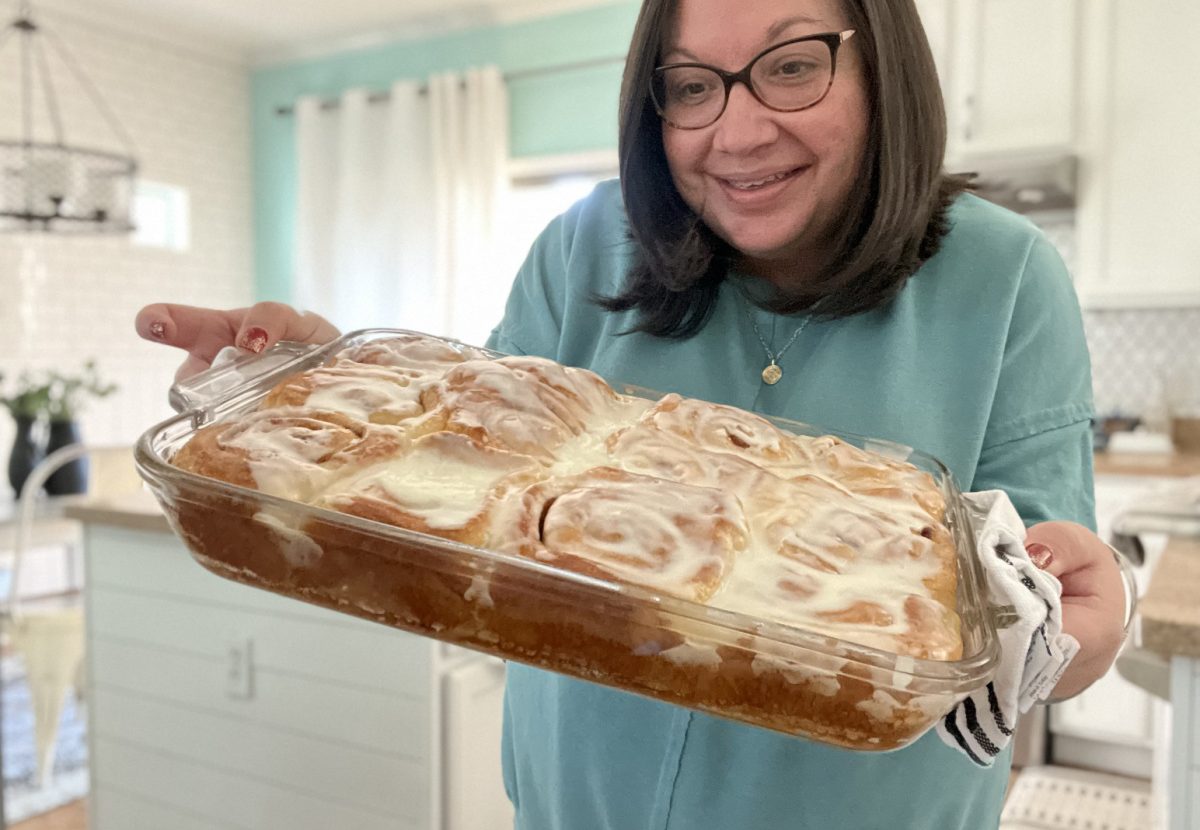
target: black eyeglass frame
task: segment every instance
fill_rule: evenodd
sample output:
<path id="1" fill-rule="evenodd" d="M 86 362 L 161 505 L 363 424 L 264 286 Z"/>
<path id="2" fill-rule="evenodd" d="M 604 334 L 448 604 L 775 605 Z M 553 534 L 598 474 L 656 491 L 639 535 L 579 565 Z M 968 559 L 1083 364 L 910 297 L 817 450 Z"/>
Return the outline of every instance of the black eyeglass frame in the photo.
<path id="1" fill-rule="evenodd" d="M 857 32 L 853 28 L 838 32 L 819 33 L 787 40 L 770 46 L 753 57 L 740 71 L 731 72 L 706 64 L 695 62 L 681 62 L 668 64 L 654 68 L 650 88 L 650 96 L 656 111 L 665 123 L 675 129 L 688 130 L 705 129 L 718 121 L 726 110 L 733 85 L 738 82 L 742 83 L 755 99 L 770 110 L 778 112 L 798 112 L 815 106 L 824 100 L 832 86 L 836 73 L 838 51 L 840 46 Z M 756 63 L 766 55 L 788 45 L 809 41 L 821 41 L 829 48 L 831 58 L 829 79 L 825 88 L 817 99 L 800 107 L 784 108 L 774 106 L 765 101 L 754 88 L 751 72 Z M 668 119 L 655 93 L 656 87 L 668 69 L 695 68 L 708 70 L 716 74 L 724 83 L 724 98 L 721 108 L 710 122 L 698 126 L 682 126 Z"/>

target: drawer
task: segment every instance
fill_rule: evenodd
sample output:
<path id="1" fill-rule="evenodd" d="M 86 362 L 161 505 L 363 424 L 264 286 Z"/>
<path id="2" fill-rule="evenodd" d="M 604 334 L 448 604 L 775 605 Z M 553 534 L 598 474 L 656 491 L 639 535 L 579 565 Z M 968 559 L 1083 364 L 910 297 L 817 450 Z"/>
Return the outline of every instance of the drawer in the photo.
<path id="1" fill-rule="evenodd" d="M 427 640 L 374 624 L 351 620 L 358 625 L 329 624 L 342 618 L 330 611 L 301 616 L 282 616 L 269 606 L 257 611 L 240 604 L 236 606 L 184 600 L 182 593 L 151 593 L 93 584 L 88 587 L 89 639 L 146 646 L 170 652 L 207 657 L 225 665 L 233 647 L 250 643 L 253 664 L 279 672 L 375 689 L 421 699 L 429 698 L 430 649 Z"/>

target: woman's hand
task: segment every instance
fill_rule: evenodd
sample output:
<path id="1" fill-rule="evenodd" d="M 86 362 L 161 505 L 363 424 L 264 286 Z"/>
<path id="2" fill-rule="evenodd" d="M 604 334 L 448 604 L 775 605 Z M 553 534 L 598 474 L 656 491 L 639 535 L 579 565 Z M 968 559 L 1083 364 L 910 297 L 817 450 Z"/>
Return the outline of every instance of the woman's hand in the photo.
<path id="1" fill-rule="evenodd" d="M 258 353 L 281 339 L 316 344 L 328 343 L 339 335 L 338 330 L 324 318 L 310 312 L 301 313 L 287 305 L 264 301 L 248 308 L 221 310 L 171 304 L 153 304 L 145 307 L 136 315 L 135 326 L 138 334 L 145 339 L 183 349 L 189 354 L 175 374 L 175 379 L 180 380 L 209 368 L 215 356 L 225 347 L 233 345 L 250 352 Z"/>
<path id="2" fill-rule="evenodd" d="M 1063 630 L 1079 641 L 1080 649 L 1063 674 L 1051 695 L 1051 701 L 1068 698 L 1080 693 L 1107 672 L 1112 665 L 1124 639 L 1125 597 L 1124 581 L 1112 550 L 1088 529 L 1070 522 L 1045 522 L 1029 528 L 1025 543 L 1034 563 L 1059 579 L 1062 585 L 1062 608 Z"/>

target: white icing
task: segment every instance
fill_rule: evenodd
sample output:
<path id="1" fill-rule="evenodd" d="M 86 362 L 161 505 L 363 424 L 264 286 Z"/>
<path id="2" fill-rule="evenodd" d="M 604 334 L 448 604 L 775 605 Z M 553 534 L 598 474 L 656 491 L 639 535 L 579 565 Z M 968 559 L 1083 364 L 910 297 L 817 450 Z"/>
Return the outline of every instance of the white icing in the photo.
<path id="1" fill-rule="evenodd" d="M 453 529 L 461 527 L 481 513 L 487 500 L 498 483 L 507 476 L 534 466 L 528 458 L 481 447 L 470 439 L 456 434 L 438 433 L 416 439 L 409 451 L 398 457 L 369 466 L 359 474 L 340 480 L 325 498 L 344 499 L 366 494 L 386 498 L 405 511 L 419 517 L 433 529 Z"/>
<path id="2" fill-rule="evenodd" d="M 941 498 L 930 476 L 903 462 L 872 456 L 833 437 L 796 437 L 749 413 L 669 395 L 656 403 L 617 395 L 595 374 L 530 356 L 483 360 L 429 343 L 407 340 L 385 348 L 361 349 L 375 364 L 315 387 L 308 402 L 359 418 L 426 405 L 455 431 L 421 436 L 389 458 L 338 471 L 326 463 L 343 427 L 270 429 L 267 418 L 248 425 L 228 442 L 246 450 L 259 489 L 300 501 L 381 497 L 436 529 L 458 529 L 480 516 L 487 518 L 489 545 L 553 563 L 563 552 L 590 561 L 606 573 L 667 593 L 705 601 L 711 606 L 891 651 L 912 648 L 900 640 L 915 633 L 907 606 L 914 597 L 929 606 L 928 578 L 940 575 L 953 553 L 940 518 Z M 927 611 L 919 635 L 935 651 L 955 638 Z M 524 488 L 536 478 L 545 484 L 542 501 L 531 500 Z M 471 601 L 490 602 L 485 581 L 467 590 Z M 912 680 L 898 663 L 895 686 L 904 690 Z M 697 659 L 696 646 L 688 644 L 671 659 Z M 589 474 L 600 467 L 623 471 L 615 480 Z M 836 690 L 836 676 L 819 681 Z M 925 537 L 941 534 L 942 545 Z"/>
<path id="3" fill-rule="evenodd" d="M 682 665 L 708 666 L 712 667 L 720 665 L 722 659 L 719 655 L 715 646 L 708 644 L 701 645 L 686 641 L 681 644 L 660 652 L 661 656 L 670 661 Z"/>
<path id="4" fill-rule="evenodd" d="M 751 663 L 752 670 L 757 677 L 767 673 L 779 673 L 786 681 L 795 685 L 803 684 L 816 693 L 831 697 L 837 694 L 840 688 L 838 674 L 834 671 L 814 666 L 803 665 L 764 654 L 756 654 Z"/>
<path id="5" fill-rule="evenodd" d="M 364 421 L 369 420 L 374 413 L 383 412 L 397 419 L 413 418 L 423 413 L 419 398 L 424 385 L 417 382 L 400 383 L 386 382 L 364 384 L 361 377 L 349 376 L 315 387 L 304 403 L 309 407 L 341 412 Z"/>
<path id="6" fill-rule="evenodd" d="M 875 688 L 870 699 L 859 700 L 854 706 L 870 715 L 876 720 L 883 722 L 891 721 L 907 709 L 906 705 L 900 703 L 886 691 L 879 688 Z"/>
<path id="7" fill-rule="evenodd" d="M 292 417 L 290 409 L 279 419 L 260 417 L 249 420 L 238 429 L 227 430 L 221 435 L 220 444 L 225 447 L 244 451 L 253 477 L 259 490 L 279 497 L 297 501 L 309 501 L 315 492 L 335 474 L 320 462 L 350 441 L 358 441 L 344 427 L 303 417 Z"/>
<path id="8" fill-rule="evenodd" d="M 545 511 L 539 524 L 541 535 L 537 557 L 552 562 L 563 552 L 590 560 L 619 580 L 641 584 L 668 593 L 702 600 L 711 594 L 713 585 L 730 569 L 747 535 L 736 500 L 718 490 L 623 474 L 603 467 L 565 481 L 563 491 L 547 486 L 546 500 L 529 505 L 533 510 Z"/>
<path id="9" fill-rule="evenodd" d="M 480 574 L 476 574 L 472 579 L 468 588 L 464 595 L 464 599 L 469 602 L 477 602 L 482 606 L 486 608 L 494 608 L 495 604 L 490 594 L 490 582 L 486 575 Z"/>
<path id="10" fill-rule="evenodd" d="M 279 514 L 263 510 L 254 515 L 254 520 L 271 528 L 279 541 L 279 547 L 289 564 L 297 568 L 306 568 L 315 565 L 322 555 L 324 551 L 310 536 L 289 524 L 292 515 L 287 513 Z"/>

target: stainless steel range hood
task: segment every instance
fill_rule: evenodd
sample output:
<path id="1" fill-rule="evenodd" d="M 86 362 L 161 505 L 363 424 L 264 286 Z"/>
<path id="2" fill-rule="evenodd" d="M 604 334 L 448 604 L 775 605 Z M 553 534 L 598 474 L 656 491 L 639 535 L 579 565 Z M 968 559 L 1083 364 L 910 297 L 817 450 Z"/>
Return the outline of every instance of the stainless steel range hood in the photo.
<path id="1" fill-rule="evenodd" d="M 948 161 L 947 169 L 954 172 L 977 174 L 974 180 L 977 195 L 1020 213 L 1073 209 L 1076 204 L 1078 173 L 1078 158 L 1073 153 L 1065 152 L 1022 153 L 988 156 L 969 156 Z"/>

